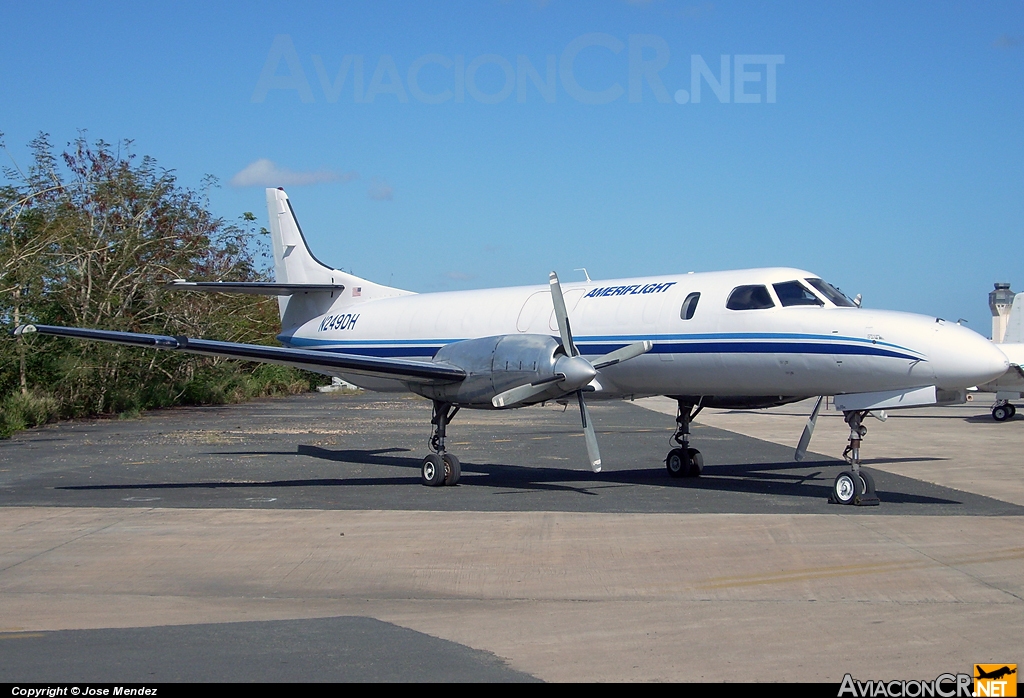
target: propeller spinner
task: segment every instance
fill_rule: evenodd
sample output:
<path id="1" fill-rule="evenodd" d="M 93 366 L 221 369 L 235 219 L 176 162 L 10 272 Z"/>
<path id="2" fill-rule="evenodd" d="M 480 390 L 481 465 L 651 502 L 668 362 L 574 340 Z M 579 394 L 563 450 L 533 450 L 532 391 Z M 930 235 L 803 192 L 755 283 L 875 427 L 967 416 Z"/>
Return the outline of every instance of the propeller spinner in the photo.
<path id="1" fill-rule="evenodd" d="M 592 382 L 599 370 L 636 357 L 648 352 L 654 344 L 647 340 L 631 344 L 602 356 L 592 363 L 581 355 L 573 340 L 570 323 L 564 299 L 556 273 L 550 272 L 550 288 L 555 315 L 565 356 L 560 356 L 555 365 L 555 374 L 550 378 L 510 389 L 494 397 L 491 403 L 496 407 L 512 407 L 549 390 L 554 383 L 565 394 L 575 393 L 579 404 L 589 461 L 594 472 L 600 472 L 602 463 L 595 431 L 583 395 L 584 388 Z"/>

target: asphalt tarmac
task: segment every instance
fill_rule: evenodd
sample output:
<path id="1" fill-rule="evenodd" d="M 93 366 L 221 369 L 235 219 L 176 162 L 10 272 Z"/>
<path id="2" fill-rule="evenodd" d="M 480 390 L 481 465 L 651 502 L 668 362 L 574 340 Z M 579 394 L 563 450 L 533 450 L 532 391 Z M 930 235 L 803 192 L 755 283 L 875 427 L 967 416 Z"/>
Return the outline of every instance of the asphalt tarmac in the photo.
<path id="1" fill-rule="evenodd" d="M 462 477 L 458 488 L 427 489 L 420 484 L 420 463 L 427 452 L 431 403 L 418 398 L 371 395 L 336 396 L 313 394 L 240 405 L 155 411 L 135 420 L 92 420 L 59 424 L 0 443 L 0 506 L 179 507 L 458 511 L 530 511 L 666 513 L 836 513 L 827 500 L 835 476 L 847 467 L 841 461 L 811 453 L 801 464 L 792 461 L 793 448 L 698 424 L 692 425 L 692 443 L 702 449 L 706 470 L 700 479 L 670 479 L 663 468 L 674 426 L 674 419 L 619 402 L 591 406 L 604 462 L 601 474 L 589 471 L 576 406 L 546 405 L 514 411 L 460 411 L 449 430 L 448 447 L 462 462 Z M 880 498 L 888 515 L 1022 515 L 1024 507 L 873 469 Z M 847 508 L 844 513 L 874 513 L 865 509 Z"/>
<path id="2" fill-rule="evenodd" d="M 752 670 L 735 680 L 837 681 L 852 668 L 863 678 L 926 678 L 976 662 L 1022 660 L 1018 626 L 1024 618 L 1022 505 L 874 468 L 880 507 L 844 507 L 827 503 L 831 484 L 845 463 L 813 452 L 803 463 L 792 463 L 792 447 L 695 423 L 691 442 L 705 454 L 703 478 L 673 480 L 664 472 L 673 418 L 626 402 L 591 405 L 606 470 L 596 475 L 587 468 L 578 410 L 551 405 L 507 412 L 460 411 L 449 430 L 449 447 L 462 461 L 462 480 L 457 487 L 426 488 L 418 472 L 429 434 L 430 403 L 415 397 L 313 394 L 237 405 L 157 411 L 137 419 L 72 421 L 18 434 L 0 447 L 0 681 L 326 681 L 731 680 L 712 667 L 743 662 Z M 844 648 L 845 665 L 825 665 L 825 647 Z"/>

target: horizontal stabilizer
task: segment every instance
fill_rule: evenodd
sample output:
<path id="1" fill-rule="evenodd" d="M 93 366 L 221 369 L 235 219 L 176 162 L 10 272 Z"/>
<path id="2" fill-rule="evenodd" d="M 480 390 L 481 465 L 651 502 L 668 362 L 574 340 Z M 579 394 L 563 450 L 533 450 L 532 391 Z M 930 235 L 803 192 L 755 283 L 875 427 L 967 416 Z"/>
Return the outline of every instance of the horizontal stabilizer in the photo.
<path id="1" fill-rule="evenodd" d="M 166 284 L 165 288 L 172 290 L 179 290 L 224 293 L 235 293 L 259 295 L 290 296 L 302 293 L 324 292 L 341 293 L 346 288 L 342 284 L 297 284 L 266 282 L 191 282 L 179 279 Z"/>
<path id="2" fill-rule="evenodd" d="M 21 325 L 12 332 L 16 336 L 33 333 L 180 351 L 195 354 L 286 365 L 329 375 L 343 374 L 356 374 L 387 378 L 414 383 L 453 382 L 463 381 L 467 374 L 462 369 L 441 363 L 359 356 L 333 352 L 277 347 L 220 341 L 103 330 L 43 325 Z"/>

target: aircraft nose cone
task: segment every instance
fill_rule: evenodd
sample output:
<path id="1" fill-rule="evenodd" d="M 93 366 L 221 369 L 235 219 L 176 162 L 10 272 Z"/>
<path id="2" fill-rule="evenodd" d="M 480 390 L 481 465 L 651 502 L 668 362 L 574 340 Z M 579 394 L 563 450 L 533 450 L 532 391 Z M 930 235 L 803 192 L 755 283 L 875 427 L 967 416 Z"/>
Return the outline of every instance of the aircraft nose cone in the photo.
<path id="1" fill-rule="evenodd" d="M 1009 362 L 1005 354 L 989 340 L 962 326 L 946 324 L 936 335 L 932 353 L 929 359 L 934 367 L 938 388 L 961 389 L 984 384 L 1001 376 L 1009 369 Z"/>

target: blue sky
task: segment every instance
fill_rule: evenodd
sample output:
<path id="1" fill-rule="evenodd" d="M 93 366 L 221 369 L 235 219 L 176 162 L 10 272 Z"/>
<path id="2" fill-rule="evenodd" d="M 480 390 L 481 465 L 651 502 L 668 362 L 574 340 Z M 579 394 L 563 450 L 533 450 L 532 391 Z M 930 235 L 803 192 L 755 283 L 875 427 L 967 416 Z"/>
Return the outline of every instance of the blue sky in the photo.
<path id="1" fill-rule="evenodd" d="M 476 2 L 177 3 L 151 7 L 137 3 L 20 3 L 7 5 L 0 52 L 0 127 L 11 156 L 25 162 L 27 141 L 43 130 L 60 146 L 86 128 L 91 139 L 133 139 L 136 153 L 151 155 L 193 188 L 209 173 L 222 183 L 210 196 L 215 213 L 230 219 L 250 210 L 265 224 L 264 184 L 284 184 L 317 257 L 373 280 L 421 291 L 542 283 L 552 268 L 570 280 L 584 266 L 594 279 L 776 265 L 809 268 L 868 305 L 965 319 L 986 337 L 992 328 L 986 295 L 996 280 L 1024 286 L 1024 2 L 806 3 L 483 0 Z M 695 73 L 702 90 L 699 103 L 691 95 Z"/>

